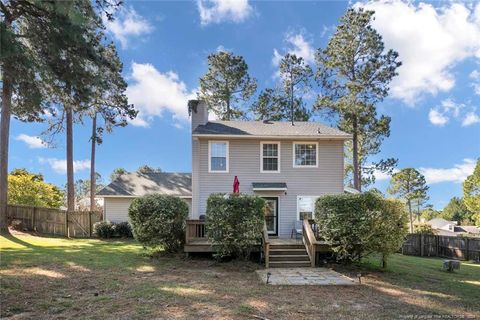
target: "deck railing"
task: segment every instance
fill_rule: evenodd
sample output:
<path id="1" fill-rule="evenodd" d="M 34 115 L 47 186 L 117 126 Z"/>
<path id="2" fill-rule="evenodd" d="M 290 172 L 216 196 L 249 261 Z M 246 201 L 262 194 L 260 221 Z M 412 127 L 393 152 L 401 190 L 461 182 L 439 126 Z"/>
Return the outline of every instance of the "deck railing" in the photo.
<path id="1" fill-rule="evenodd" d="M 203 220 L 186 220 L 186 243 L 189 243 L 196 240 L 201 240 L 206 239 L 205 225 L 205 221 Z"/>
<path id="2" fill-rule="evenodd" d="M 268 232 L 265 220 L 264 222 L 262 234 L 262 242 L 264 256 L 265 260 L 265 267 L 268 268 L 269 266 L 269 256 L 270 246 Z"/>
<path id="3" fill-rule="evenodd" d="M 315 267 L 316 259 L 316 238 L 310 222 L 308 219 L 304 219 L 303 222 L 303 228 L 302 232 L 303 236 L 303 241 L 307 250 L 308 255 L 310 259 L 311 265 L 313 267 Z"/>

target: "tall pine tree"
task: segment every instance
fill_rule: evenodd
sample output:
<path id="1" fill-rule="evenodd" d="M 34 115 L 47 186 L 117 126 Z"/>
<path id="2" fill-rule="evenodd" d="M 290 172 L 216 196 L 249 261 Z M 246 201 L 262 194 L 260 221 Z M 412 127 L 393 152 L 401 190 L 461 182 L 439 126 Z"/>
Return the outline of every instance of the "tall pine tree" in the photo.
<path id="1" fill-rule="evenodd" d="M 247 64 L 242 56 L 237 56 L 230 52 L 221 51 L 208 55 L 208 70 L 206 74 L 200 78 L 200 90 L 198 94 L 199 98 L 205 101 L 210 109 L 215 113 L 217 117 L 223 120 L 231 120 L 241 118 L 245 115 L 244 109 L 242 104 L 251 98 L 257 87 L 255 78 L 250 77 Z"/>
<path id="2" fill-rule="evenodd" d="M 330 111 L 339 119 L 338 128 L 352 134 L 353 138 L 351 150 L 352 157 L 353 185 L 357 190 L 361 190 L 362 182 L 362 167 L 371 172 L 375 169 L 391 171 L 391 165 L 396 164 L 393 158 L 370 166 L 366 164 L 368 156 L 378 153 L 382 140 L 389 135 L 390 118 L 386 116 L 377 117 L 375 105 L 387 96 L 390 82 L 397 74 L 396 69 L 402 64 L 397 60 L 398 54 L 392 50 L 385 50 L 381 35 L 371 25 L 374 12 L 361 9 L 348 9 L 345 15 L 341 18 L 340 23 L 325 49 L 319 49 L 316 56 L 318 67 L 316 77 L 322 91 L 316 104 L 316 110 L 325 109 Z"/>

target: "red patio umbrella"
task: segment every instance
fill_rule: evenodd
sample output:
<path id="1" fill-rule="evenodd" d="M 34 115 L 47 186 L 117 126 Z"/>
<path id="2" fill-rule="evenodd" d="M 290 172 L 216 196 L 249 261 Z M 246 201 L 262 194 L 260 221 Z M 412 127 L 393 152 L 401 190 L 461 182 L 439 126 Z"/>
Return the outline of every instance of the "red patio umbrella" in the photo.
<path id="1" fill-rule="evenodd" d="M 237 176 L 234 177 L 233 188 L 233 193 L 239 193 L 240 191 L 239 189 L 240 183 Z"/>

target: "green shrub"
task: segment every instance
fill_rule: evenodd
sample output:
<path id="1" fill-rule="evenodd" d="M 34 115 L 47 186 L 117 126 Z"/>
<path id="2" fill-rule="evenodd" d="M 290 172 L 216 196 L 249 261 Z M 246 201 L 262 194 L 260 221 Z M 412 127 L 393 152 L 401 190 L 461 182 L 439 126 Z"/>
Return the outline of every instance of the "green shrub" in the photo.
<path id="1" fill-rule="evenodd" d="M 133 237 L 132 230 L 131 226 L 130 226 L 129 222 L 119 222 L 121 223 L 114 224 L 114 226 L 115 234 L 120 237 L 126 238 L 130 238 Z"/>
<path id="2" fill-rule="evenodd" d="M 156 194 L 146 196 L 133 200 L 129 208 L 129 215 L 134 237 L 142 244 L 149 247 L 156 247 L 161 246 L 167 252 L 175 252 L 183 247 L 185 235 L 185 221 L 188 216 L 188 207 L 185 201 L 177 197 Z"/>
<path id="3" fill-rule="evenodd" d="M 414 233 L 419 234 L 434 234 L 433 230 L 431 225 L 427 223 L 418 223 L 414 225 Z"/>
<path id="4" fill-rule="evenodd" d="M 242 194 L 211 194 L 207 201 L 206 224 L 206 232 L 208 237 L 216 248 L 215 256 L 218 258 L 229 256 L 234 256 L 244 258 L 248 258 L 253 248 L 258 242 L 263 229 L 265 201 L 260 197 Z"/>
<path id="5" fill-rule="evenodd" d="M 115 229 L 113 224 L 111 222 L 107 221 L 99 221 L 101 222 L 96 222 L 93 226 L 93 230 L 96 235 L 100 238 L 109 238 L 113 237 L 115 233 Z"/>
<path id="6" fill-rule="evenodd" d="M 382 254 L 385 266 L 387 256 L 400 248 L 407 232 L 407 216 L 403 204 L 396 200 L 385 200 L 379 193 L 369 192 L 358 194 L 349 194 L 329 195 L 317 199 L 315 217 L 321 237 L 333 248 L 338 260 L 347 261 L 358 261 L 363 257 L 377 251 Z"/>

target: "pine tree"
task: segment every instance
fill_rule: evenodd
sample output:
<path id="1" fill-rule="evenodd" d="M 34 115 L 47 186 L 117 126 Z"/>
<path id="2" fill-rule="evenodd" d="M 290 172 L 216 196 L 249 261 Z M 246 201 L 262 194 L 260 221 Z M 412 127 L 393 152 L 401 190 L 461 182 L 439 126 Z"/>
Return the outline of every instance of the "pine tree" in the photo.
<path id="1" fill-rule="evenodd" d="M 250 77 L 248 73 L 248 67 L 242 56 L 237 56 L 230 52 L 225 52 L 221 51 L 208 55 L 208 62 L 209 67 L 207 72 L 204 76 L 200 78 L 200 91 L 198 94 L 199 98 L 205 101 L 210 109 L 222 120 L 228 120 L 242 118 L 245 114 L 240 102 L 247 102 L 256 90 L 256 79 Z"/>
<path id="2" fill-rule="evenodd" d="M 410 225 L 410 233 L 414 232 L 413 231 L 413 213 L 412 202 L 416 199 L 427 199 L 427 192 L 429 188 L 426 184 L 426 181 L 424 176 L 414 168 L 404 168 L 392 176 L 388 190 L 389 193 L 398 197 L 402 199 L 406 202 L 408 209 L 409 213 Z"/>
<path id="3" fill-rule="evenodd" d="M 361 190 L 362 182 L 362 165 L 368 170 L 382 169 L 391 170 L 387 165 L 397 163 L 393 158 L 371 166 L 367 166 L 367 156 L 379 153 L 379 148 L 384 138 L 389 136 L 389 130 L 390 118 L 385 116 L 377 117 L 375 104 L 383 100 L 388 94 L 390 81 L 397 75 L 396 70 L 401 64 L 397 61 L 398 53 L 392 50 L 385 50 L 381 35 L 371 25 L 374 12 L 361 9 L 348 9 L 346 13 L 341 19 L 336 31 L 325 49 L 319 49 L 316 58 L 318 68 L 316 76 L 318 82 L 322 89 L 314 109 L 325 109 L 330 111 L 334 116 L 339 118 L 338 127 L 343 130 L 352 134 L 353 138 L 351 149 L 352 157 L 353 185 L 357 190 Z"/>

